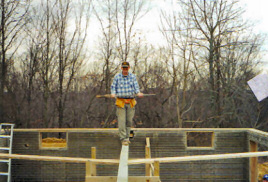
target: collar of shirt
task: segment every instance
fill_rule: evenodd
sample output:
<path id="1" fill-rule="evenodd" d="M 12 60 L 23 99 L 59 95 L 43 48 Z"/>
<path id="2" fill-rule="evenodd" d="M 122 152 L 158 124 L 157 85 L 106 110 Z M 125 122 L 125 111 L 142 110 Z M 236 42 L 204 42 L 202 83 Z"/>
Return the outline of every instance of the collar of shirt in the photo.
<path id="1" fill-rule="evenodd" d="M 126 76 L 122 74 L 122 73 L 121 71 L 120 76 L 123 78 L 128 78 L 129 77 L 131 73 L 129 71 L 127 76 L 126 74 Z"/>

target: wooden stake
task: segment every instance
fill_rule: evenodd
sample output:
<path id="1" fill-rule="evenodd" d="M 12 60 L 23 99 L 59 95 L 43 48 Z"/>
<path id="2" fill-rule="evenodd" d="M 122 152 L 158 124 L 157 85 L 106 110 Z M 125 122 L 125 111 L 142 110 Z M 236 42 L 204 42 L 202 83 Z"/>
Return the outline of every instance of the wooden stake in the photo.
<path id="1" fill-rule="evenodd" d="M 150 138 L 148 137 L 146 137 L 146 146 L 150 147 Z"/>
<path id="2" fill-rule="evenodd" d="M 147 137 L 146 140 L 145 153 L 145 157 L 146 159 L 150 159 L 151 157 L 150 142 L 150 138 Z M 145 172 L 146 176 L 152 176 L 151 168 L 151 164 L 145 164 Z"/>
<path id="3" fill-rule="evenodd" d="M 89 177 L 93 175 L 91 175 L 92 173 L 92 162 L 88 161 L 86 163 L 86 177 Z"/>
<path id="4" fill-rule="evenodd" d="M 96 176 L 96 172 L 97 174 L 96 169 L 96 164 L 94 163 L 93 162 L 91 167 L 92 167 L 91 171 L 91 175 L 94 176 Z M 92 159 L 96 159 L 96 147 L 91 147 L 91 157 Z"/>
<path id="5" fill-rule="evenodd" d="M 160 176 L 160 165 L 159 161 L 154 161 L 154 176 Z"/>
<path id="6" fill-rule="evenodd" d="M 251 157 L 250 160 L 250 182 L 255 182 L 259 180 L 257 180 L 258 176 L 258 157 Z M 252 141 L 250 141 L 250 152 L 257 152 L 258 150 L 258 144 L 256 142 Z"/>

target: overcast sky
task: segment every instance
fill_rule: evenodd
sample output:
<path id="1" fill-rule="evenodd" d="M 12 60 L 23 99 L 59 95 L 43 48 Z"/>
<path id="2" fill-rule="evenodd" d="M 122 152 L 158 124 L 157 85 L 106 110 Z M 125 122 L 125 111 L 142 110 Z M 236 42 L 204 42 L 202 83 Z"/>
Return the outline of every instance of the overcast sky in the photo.
<path id="1" fill-rule="evenodd" d="M 240 0 L 244 3 L 245 3 L 246 12 L 245 14 L 246 18 L 249 18 L 256 22 L 256 31 L 264 33 L 268 35 L 268 8 L 267 10 L 268 4 L 268 0 Z M 263 68 L 263 72 L 266 73 L 268 73 L 268 55 L 266 55 L 263 59 L 264 64 Z M 268 40 L 266 39 L 265 49 L 268 50 Z"/>
<path id="2" fill-rule="evenodd" d="M 165 9 L 170 9 L 176 4 L 176 0 L 150 0 L 151 10 L 141 19 L 137 23 L 135 27 L 140 31 L 142 31 L 144 36 L 148 42 L 154 45 L 163 45 L 164 43 L 162 35 L 159 29 L 160 19 L 159 21 L 160 10 L 164 8 Z M 241 6 L 244 6 L 246 10 L 245 17 L 250 19 L 257 23 L 255 31 L 264 33 L 268 34 L 268 0 L 241 0 Z M 94 46 L 97 40 L 99 30 L 96 28 L 93 30 L 91 29 L 92 32 L 90 38 Z M 265 70 L 268 70 L 268 55 L 264 58 L 265 66 Z M 96 24 L 98 22 L 91 18 L 92 24 Z M 266 41 L 266 49 L 268 49 L 268 41 Z"/>
<path id="3" fill-rule="evenodd" d="M 268 8 L 267 10 L 268 5 L 268 1 L 266 0 L 241 0 L 245 3 L 246 7 L 246 11 L 247 10 L 245 14 L 248 18 L 254 19 L 259 23 L 256 28 L 260 31 L 267 33 L 268 33 Z"/>

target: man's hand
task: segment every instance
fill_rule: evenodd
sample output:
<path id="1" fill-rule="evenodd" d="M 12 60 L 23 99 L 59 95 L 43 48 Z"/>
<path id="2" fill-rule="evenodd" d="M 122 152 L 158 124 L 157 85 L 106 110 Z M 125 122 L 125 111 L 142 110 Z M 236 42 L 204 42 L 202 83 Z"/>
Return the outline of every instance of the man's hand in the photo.
<path id="1" fill-rule="evenodd" d="M 110 96 L 111 98 L 115 98 L 117 96 L 115 94 L 111 94 Z"/>
<path id="2" fill-rule="evenodd" d="M 136 95 L 140 98 L 144 97 L 143 96 L 143 92 L 142 94 L 141 92 Z"/>

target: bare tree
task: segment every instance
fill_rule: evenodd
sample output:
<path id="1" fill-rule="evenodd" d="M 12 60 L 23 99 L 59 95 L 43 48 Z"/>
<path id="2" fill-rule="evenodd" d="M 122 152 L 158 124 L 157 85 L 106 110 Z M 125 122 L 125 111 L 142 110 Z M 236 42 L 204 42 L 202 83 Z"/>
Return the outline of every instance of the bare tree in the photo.
<path id="1" fill-rule="evenodd" d="M 25 121 L 24 123 L 26 128 L 29 128 L 29 120 L 30 122 L 33 118 L 32 117 L 32 113 L 34 109 L 32 106 L 33 94 L 34 90 L 35 92 L 37 87 L 38 86 L 35 79 L 38 71 L 38 67 L 40 58 L 40 47 L 36 46 L 37 45 L 32 42 L 31 41 L 31 45 L 29 48 L 29 55 L 26 56 L 26 59 L 23 60 L 24 65 L 22 66 L 25 68 L 23 72 L 24 73 L 23 76 L 25 81 L 27 81 L 27 83 L 25 83 L 26 87 L 24 90 L 25 90 L 25 95 L 27 102 L 27 111 L 28 111 L 26 115 Z"/>
<path id="2" fill-rule="evenodd" d="M 43 108 L 43 123 L 44 121 L 46 127 L 49 127 L 50 120 L 49 115 L 49 103 L 48 103 L 54 78 L 53 76 L 55 72 L 55 63 L 53 60 L 56 56 L 56 44 L 53 40 L 54 37 L 55 39 L 55 28 L 56 28 L 51 19 L 51 15 L 56 5 L 55 1 L 52 5 L 49 0 L 47 0 L 45 5 L 42 0 L 41 6 L 44 10 L 43 19 L 45 21 L 41 21 L 40 28 L 43 27 L 43 31 L 39 32 L 45 35 L 44 39 L 42 55 L 41 57 L 40 72 L 43 83 L 43 101 L 44 99 Z"/>
<path id="3" fill-rule="evenodd" d="M 134 26 L 138 19 L 140 18 L 147 13 L 147 10 L 144 10 L 145 2 L 144 0 L 125 0 L 121 1 L 119 0 L 115 0 L 116 4 L 115 10 L 116 20 L 116 24 L 118 36 L 118 41 L 119 45 L 118 50 L 119 56 L 121 61 L 127 61 L 129 53 L 131 49 L 131 43 L 133 40 L 134 30 Z"/>
<path id="4" fill-rule="evenodd" d="M 166 68 L 172 79 L 174 84 L 174 92 L 176 100 L 176 106 L 178 127 L 182 128 L 183 124 L 183 115 L 190 110 L 193 103 L 194 99 L 193 95 L 188 98 L 192 98 L 187 101 L 185 96 L 190 93 L 189 90 L 189 83 L 195 79 L 195 72 L 193 69 L 193 62 L 195 51 L 192 43 L 195 35 L 191 28 L 191 24 L 189 20 L 190 15 L 189 12 L 182 10 L 183 16 L 175 10 L 172 12 L 162 12 L 161 19 L 161 30 L 170 48 L 166 56 L 165 61 Z M 180 92 L 182 92 L 182 96 L 180 98 Z"/>
<path id="5" fill-rule="evenodd" d="M 37 2 L 32 4 L 29 11 L 27 18 L 29 23 L 25 26 L 24 30 L 26 37 L 25 46 L 29 46 L 28 53 L 28 58 L 26 58 L 24 66 L 25 72 L 31 73 L 30 75 L 35 75 L 36 73 L 33 73 L 29 66 L 32 65 L 32 59 L 30 59 L 32 54 L 35 54 L 35 61 L 34 65 L 39 68 L 36 70 L 34 69 L 37 73 L 36 82 L 40 84 L 39 87 L 43 97 L 39 98 L 42 108 L 39 112 L 41 115 L 34 119 L 39 120 L 41 119 L 43 127 L 51 127 L 52 114 L 54 109 L 52 106 L 51 97 L 52 89 L 53 84 L 54 86 L 56 61 L 53 60 L 56 56 L 56 51 L 57 47 L 55 39 L 56 39 L 55 25 L 53 24 L 51 15 L 55 11 L 56 7 L 56 1 L 47 0 L 45 1 Z"/>
<path id="6" fill-rule="evenodd" d="M 250 106 L 246 107 L 246 105 L 250 105 L 255 103 L 249 104 L 253 98 L 247 90 L 247 86 L 246 82 L 254 76 L 258 71 L 257 66 L 259 65 L 262 55 L 262 47 L 265 37 L 259 34 L 255 34 L 251 31 L 244 34 L 241 34 L 234 32 L 229 35 L 224 41 L 229 43 L 223 45 L 221 50 L 220 55 L 221 60 L 219 64 L 220 70 L 219 76 L 221 80 L 222 88 L 221 92 L 222 102 L 222 116 L 219 120 L 219 125 L 228 124 L 232 121 L 236 121 L 242 127 L 258 127 L 263 124 L 257 117 L 253 119 L 259 111 L 252 113 L 251 111 L 256 109 L 259 106 L 251 108 Z M 250 117 L 246 117 L 251 119 L 245 119 L 245 115 L 252 116 Z M 242 103 L 248 103 L 243 105 Z M 241 105 L 237 104 L 240 103 Z"/>
<path id="7" fill-rule="evenodd" d="M 58 48 L 57 53 L 57 59 L 58 65 L 57 70 L 58 78 L 56 99 L 57 103 L 58 117 L 58 127 L 60 128 L 63 126 L 64 112 L 66 105 L 67 96 L 70 89 L 71 84 L 81 65 L 83 60 L 82 54 L 87 34 L 88 23 L 89 17 L 89 12 L 90 4 L 87 4 L 87 6 L 84 6 L 78 2 L 76 5 L 80 8 L 72 12 L 76 15 L 75 19 L 70 19 L 71 13 L 71 0 L 64 1 L 58 0 L 56 2 L 57 11 L 52 15 L 53 19 L 53 24 L 57 26 L 55 29 Z M 74 22 L 74 30 L 71 30 L 68 24 L 70 21 Z M 82 22 L 84 26 L 83 28 Z"/>
<path id="8" fill-rule="evenodd" d="M 21 43 L 21 40 L 18 35 L 27 21 L 24 18 L 28 11 L 29 5 L 29 0 L 22 1 L 10 0 L 1 0 L 1 25 L 0 29 L 1 41 L 1 63 L 0 86 L 0 121 L 6 120 L 5 116 L 4 103 L 5 105 L 4 98 L 4 94 L 7 90 L 8 80 L 7 74 L 8 67 L 10 63 L 14 58 L 16 52 Z"/>
<path id="9" fill-rule="evenodd" d="M 189 20 L 191 27 L 188 28 L 192 29 L 195 33 L 196 37 L 193 41 L 194 45 L 199 47 L 206 54 L 202 55 L 199 55 L 199 58 L 204 59 L 208 64 L 209 79 L 209 83 L 211 91 L 211 109 L 214 110 L 212 118 L 217 119 L 222 116 L 222 107 L 221 92 L 222 88 L 221 77 L 221 66 L 220 66 L 222 59 L 220 53 L 223 48 L 223 44 L 229 44 L 228 42 L 224 42 L 228 36 L 231 32 L 238 32 L 242 34 L 244 30 L 248 29 L 248 25 L 242 20 L 242 15 L 244 11 L 242 7 L 238 5 L 238 1 L 233 0 L 231 1 L 224 0 L 206 1 L 198 1 L 192 0 L 188 1 L 180 0 L 181 9 L 186 10 L 191 16 L 188 17 L 184 16 L 184 18 Z"/>
<path id="10" fill-rule="evenodd" d="M 100 25 L 101 32 L 101 36 L 99 40 L 99 52 L 97 52 L 97 56 L 100 61 L 102 61 L 102 68 L 103 78 L 100 84 L 104 84 L 104 93 L 110 93 L 110 88 L 113 77 L 117 71 L 119 65 L 116 63 L 117 53 L 116 47 L 117 47 L 116 41 L 118 36 L 116 26 L 115 5 L 115 1 L 109 0 L 105 0 L 107 1 L 97 2 L 93 9 L 96 17 Z M 113 105 L 110 99 L 105 99 L 106 110 L 104 116 L 104 121 L 103 127 L 107 127 L 107 123 L 112 114 L 114 110 L 112 106 Z M 99 88 L 102 89 L 102 87 Z"/>

